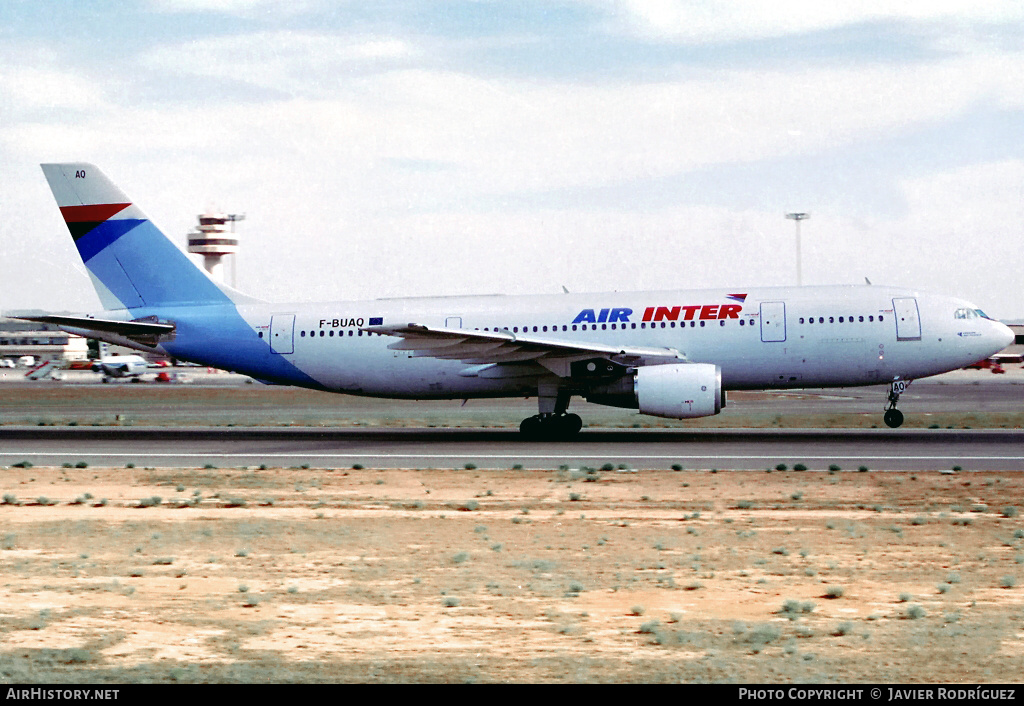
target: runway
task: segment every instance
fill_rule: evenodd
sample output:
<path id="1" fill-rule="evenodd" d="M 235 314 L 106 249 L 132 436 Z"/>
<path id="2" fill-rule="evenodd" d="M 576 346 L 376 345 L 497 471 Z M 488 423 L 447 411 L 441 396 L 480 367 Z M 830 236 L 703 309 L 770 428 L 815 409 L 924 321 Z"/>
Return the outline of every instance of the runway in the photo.
<path id="1" fill-rule="evenodd" d="M 481 469 L 547 469 L 612 466 L 633 470 L 670 469 L 674 464 L 686 469 L 757 470 L 802 464 L 812 471 L 828 470 L 832 464 L 847 472 L 863 467 L 873 470 L 942 471 L 958 466 L 965 470 L 1024 471 L 1024 430 L 870 429 L 783 430 L 779 429 L 585 430 L 570 442 L 526 442 L 512 430 L 249 428 L 4 427 L 0 429 L 0 466 L 24 462 L 45 466 L 85 463 L 91 466 L 184 467 L 302 467 L 345 469 L 357 464 L 370 468 L 463 468 L 470 464 Z"/>

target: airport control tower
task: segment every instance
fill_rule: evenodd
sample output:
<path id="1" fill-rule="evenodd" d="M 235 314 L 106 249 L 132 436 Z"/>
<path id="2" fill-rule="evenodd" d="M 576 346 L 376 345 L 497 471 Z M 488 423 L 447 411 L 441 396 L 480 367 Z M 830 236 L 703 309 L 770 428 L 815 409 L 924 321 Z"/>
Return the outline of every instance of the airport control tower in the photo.
<path id="1" fill-rule="evenodd" d="M 234 222 L 245 219 L 245 215 L 217 213 L 210 208 L 207 213 L 198 215 L 199 224 L 194 231 L 188 234 L 188 252 L 203 255 L 205 269 L 215 281 L 224 282 L 223 261 L 224 256 L 237 254 L 238 248 L 238 239 L 234 232 Z"/>

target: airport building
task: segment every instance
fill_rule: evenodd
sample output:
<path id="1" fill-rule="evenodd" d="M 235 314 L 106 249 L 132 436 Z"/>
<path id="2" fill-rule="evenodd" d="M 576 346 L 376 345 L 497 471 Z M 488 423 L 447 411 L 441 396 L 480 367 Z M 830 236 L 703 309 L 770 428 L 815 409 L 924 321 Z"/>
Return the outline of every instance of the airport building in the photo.
<path id="1" fill-rule="evenodd" d="M 6 366 L 20 364 L 24 365 L 41 363 L 49 360 L 72 361 L 89 360 L 88 339 L 64 332 L 54 325 L 0 318 L 0 361 L 10 361 L 10 363 L 0 363 Z"/>

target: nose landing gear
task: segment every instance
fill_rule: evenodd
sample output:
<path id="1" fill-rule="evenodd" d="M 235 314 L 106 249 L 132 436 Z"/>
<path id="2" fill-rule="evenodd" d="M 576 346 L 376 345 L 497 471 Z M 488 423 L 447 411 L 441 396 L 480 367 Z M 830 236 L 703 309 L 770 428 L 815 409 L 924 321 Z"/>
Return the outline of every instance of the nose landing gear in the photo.
<path id="1" fill-rule="evenodd" d="M 886 425 L 891 428 L 898 428 L 903 424 L 904 418 L 903 413 L 896 408 L 900 396 L 906 389 L 911 381 L 900 380 L 896 380 L 891 383 L 887 398 L 888 405 L 884 414 L 883 418 Z"/>

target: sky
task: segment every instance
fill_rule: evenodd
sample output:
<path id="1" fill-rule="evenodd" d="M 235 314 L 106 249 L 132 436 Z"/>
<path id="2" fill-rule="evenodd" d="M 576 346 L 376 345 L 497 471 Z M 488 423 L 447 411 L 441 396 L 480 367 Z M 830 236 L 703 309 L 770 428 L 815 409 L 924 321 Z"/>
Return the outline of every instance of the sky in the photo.
<path id="1" fill-rule="evenodd" d="M 786 212 L 810 213 L 801 225 L 803 284 L 890 284 L 958 295 L 1002 319 L 1024 319 L 1024 2 L 995 0 L 828 3 L 652 0 L 371 0 L 137 0 L 4 0 L 0 10 L 0 309 L 91 310 L 101 308 L 38 166 L 50 161 L 86 161 L 98 166 L 180 246 L 207 206 L 247 216 L 238 226 L 237 288 L 269 300 L 304 301 L 428 295 L 543 293 L 788 285 L 796 283 L 795 225 Z"/>

